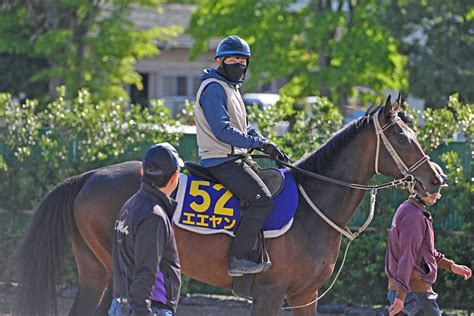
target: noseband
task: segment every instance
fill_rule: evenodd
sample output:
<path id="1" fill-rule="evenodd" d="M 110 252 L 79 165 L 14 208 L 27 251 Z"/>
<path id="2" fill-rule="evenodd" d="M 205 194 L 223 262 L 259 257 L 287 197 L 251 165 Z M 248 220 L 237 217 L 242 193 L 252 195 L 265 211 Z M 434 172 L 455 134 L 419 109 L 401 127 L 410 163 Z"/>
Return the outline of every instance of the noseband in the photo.
<path id="1" fill-rule="evenodd" d="M 426 189 L 421 181 L 415 177 L 412 173 L 424 163 L 429 161 L 430 157 L 425 154 L 416 162 L 409 168 L 406 165 L 397 153 L 384 133 L 387 129 L 396 124 L 399 118 L 392 119 L 388 122 L 382 127 L 381 126 L 378 118 L 380 109 L 373 117 L 374 126 L 377 138 L 377 142 L 375 160 L 375 173 L 380 175 L 378 168 L 379 157 L 380 147 L 380 140 L 381 138 L 385 147 L 391 156 L 401 173 L 404 177 L 405 181 L 405 186 L 412 194 L 416 192 L 415 186 L 417 182 L 421 184 L 424 190 L 426 191 Z"/>

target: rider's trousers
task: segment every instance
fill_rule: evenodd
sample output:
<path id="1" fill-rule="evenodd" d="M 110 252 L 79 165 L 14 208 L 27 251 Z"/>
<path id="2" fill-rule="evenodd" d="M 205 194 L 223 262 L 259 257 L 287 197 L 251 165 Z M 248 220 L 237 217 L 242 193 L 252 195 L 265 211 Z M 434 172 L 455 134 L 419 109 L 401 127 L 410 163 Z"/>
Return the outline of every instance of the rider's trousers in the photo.
<path id="1" fill-rule="evenodd" d="M 248 256 L 257 240 L 263 224 L 271 213 L 273 206 L 273 201 L 269 190 L 256 172 L 241 159 L 233 161 L 229 161 L 217 166 L 208 168 L 212 175 L 231 192 L 240 199 L 248 203 L 248 207 L 241 210 L 241 220 L 235 231 L 235 237 L 230 250 L 230 256 L 240 259 L 249 259 Z"/>

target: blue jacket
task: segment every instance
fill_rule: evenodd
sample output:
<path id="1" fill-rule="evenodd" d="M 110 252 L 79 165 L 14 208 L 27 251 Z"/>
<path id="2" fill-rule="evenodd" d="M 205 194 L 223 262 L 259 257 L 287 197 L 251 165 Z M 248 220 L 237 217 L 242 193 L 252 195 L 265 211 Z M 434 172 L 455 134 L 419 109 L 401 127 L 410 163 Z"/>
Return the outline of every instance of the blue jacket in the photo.
<path id="1" fill-rule="evenodd" d="M 227 110 L 227 96 L 225 91 L 220 84 L 213 82 L 206 86 L 201 94 L 199 102 L 202 108 L 207 121 L 217 139 L 220 141 L 235 147 L 246 148 L 260 148 L 265 139 L 249 122 L 246 135 L 233 127 L 230 122 L 229 114 Z M 215 69 L 205 69 L 200 77 L 201 82 L 210 78 L 214 78 L 225 82 L 234 86 L 238 84 L 228 80 L 224 77 Z M 205 167 L 212 167 L 237 158 L 235 157 L 224 157 L 222 158 L 211 158 L 201 160 L 201 165 Z"/>

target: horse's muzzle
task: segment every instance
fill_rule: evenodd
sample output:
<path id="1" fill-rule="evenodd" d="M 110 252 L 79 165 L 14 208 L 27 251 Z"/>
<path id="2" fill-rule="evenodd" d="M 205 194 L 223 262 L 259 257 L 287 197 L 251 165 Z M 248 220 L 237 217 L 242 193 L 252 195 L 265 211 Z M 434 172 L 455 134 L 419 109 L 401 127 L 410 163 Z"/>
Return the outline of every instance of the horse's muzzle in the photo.
<path id="1" fill-rule="evenodd" d="M 421 197 L 425 197 L 429 195 L 440 193 L 441 189 L 441 182 L 437 183 L 430 182 L 425 185 L 425 183 L 421 180 L 415 176 L 414 181 L 415 181 L 414 190 L 416 192 L 411 192 L 416 194 Z"/>

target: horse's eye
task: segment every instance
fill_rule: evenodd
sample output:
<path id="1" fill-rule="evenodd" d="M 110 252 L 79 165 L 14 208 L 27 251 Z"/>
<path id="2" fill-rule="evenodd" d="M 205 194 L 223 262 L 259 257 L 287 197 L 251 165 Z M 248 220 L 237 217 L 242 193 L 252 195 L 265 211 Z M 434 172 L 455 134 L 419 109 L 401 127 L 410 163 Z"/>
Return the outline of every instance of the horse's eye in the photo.
<path id="1" fill-rule="evenodd" d="M 407 138 L 403 135 L 399 135 L 401 136 L 397 137 L 397 142 L 402 145 L 407 144 L 408 142 Z"/>

